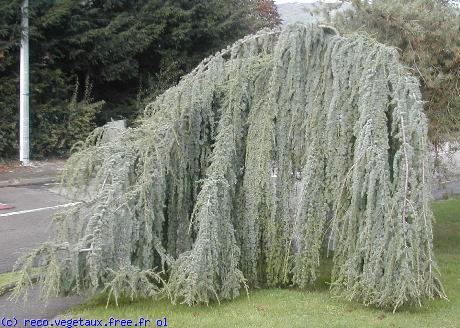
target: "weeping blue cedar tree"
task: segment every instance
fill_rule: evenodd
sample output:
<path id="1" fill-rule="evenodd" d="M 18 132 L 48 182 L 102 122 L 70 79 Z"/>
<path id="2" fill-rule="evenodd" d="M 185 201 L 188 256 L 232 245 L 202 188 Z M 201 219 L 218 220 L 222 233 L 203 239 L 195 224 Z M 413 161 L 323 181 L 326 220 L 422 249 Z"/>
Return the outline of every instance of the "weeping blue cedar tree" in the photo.
<path id="1" fill-rule="evenodd" d="M 129 129 L 117 140 L 103 141 L 101 130 L 96 130 L 69 160 L 64 180 L 77 195 L 88 191 L 84 202 L 55 217 L 59 233 L 56 238 L 27 255 L 17 264 L 23 268 L 14 295 L 27 291 L 33 266 L 39 261 L 43 295 L 105 290 L 116 299 L 122 294 L 146 297 L 167 296 L 173 301 L 190 305 L 237 297 L 244 288 L 293 285 L 303 288 L 314 282 L 318 274 L 322 250 L 329 248 L 333 255 L 331 291 L 367 305 L 396 309 L 404 304 L 419 304 L 427 298 L 444 297 L 433 252 L 432 217 L 430 206 L 430 176 L 432 171 L 426 121 L 418 83 L 400 64 L 397 51 L 363 36 L 341 37 L 328 27 L 293 25 L 282 29 L 264 30 L 244 38 L 201 62 L 193 71 L 147 106 L 138 127 Z"/>

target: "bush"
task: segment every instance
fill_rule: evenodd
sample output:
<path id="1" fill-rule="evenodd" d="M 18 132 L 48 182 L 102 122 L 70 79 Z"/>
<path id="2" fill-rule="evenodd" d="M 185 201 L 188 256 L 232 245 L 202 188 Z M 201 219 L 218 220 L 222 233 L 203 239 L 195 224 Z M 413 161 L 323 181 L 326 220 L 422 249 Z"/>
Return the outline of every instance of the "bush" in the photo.
<path id="1" fill-rule="evenodd" d="M 33 128 L 31 133 L 33 154 L 38 157 L 50 155 L 66 156 L 74 143 L 85 139 L 96 126 L 95 121 L 96 115 L 101 111 L 104 101 L 93 102 L 90 95 L 91 91 L 91 86 L 87 81 L 84 95 L 82 99 L 78 102 L 79 84 L 76 83 L 74 94 L 72 98 L 69 102 L 56 105 L 50 104 L 46 104 L 42 106 L 34 113 L 33 120 Z"/>

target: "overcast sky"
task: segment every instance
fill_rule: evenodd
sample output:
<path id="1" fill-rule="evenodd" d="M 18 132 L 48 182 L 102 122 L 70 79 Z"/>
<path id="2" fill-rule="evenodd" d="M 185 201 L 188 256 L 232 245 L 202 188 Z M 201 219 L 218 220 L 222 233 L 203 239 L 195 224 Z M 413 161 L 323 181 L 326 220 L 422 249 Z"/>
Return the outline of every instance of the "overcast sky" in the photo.
<path id="1" fill-rule="evenodd" d="M 275 0 L 275 3 L 308 3 L 316 2 L 319 0 Z M 321 2 L 337 2 L 337 0 L 324 0 Z"/>

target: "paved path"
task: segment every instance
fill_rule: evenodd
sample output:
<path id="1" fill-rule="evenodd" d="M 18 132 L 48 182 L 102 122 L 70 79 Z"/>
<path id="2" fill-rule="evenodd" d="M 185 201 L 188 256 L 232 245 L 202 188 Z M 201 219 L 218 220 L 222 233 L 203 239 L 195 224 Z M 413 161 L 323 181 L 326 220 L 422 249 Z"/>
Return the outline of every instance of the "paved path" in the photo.
<path id="1" fill-rule="evenodd" d="M 433 195 L 435 199 L 442 199 L 448 197 L 456 196 L 460 195 L 460 177 L 455 177 L 451 179 L 452 180 L 436 184 L 433 189 Z"/>

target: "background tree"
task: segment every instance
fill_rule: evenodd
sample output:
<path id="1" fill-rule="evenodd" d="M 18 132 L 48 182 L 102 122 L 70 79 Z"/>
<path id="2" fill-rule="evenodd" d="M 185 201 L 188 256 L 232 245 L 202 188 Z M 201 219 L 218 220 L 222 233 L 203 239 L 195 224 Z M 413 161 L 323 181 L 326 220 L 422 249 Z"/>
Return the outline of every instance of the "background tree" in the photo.
<path id="1" fill-rule="evenodd" d="M 430 123 L 429 132 L 430 139 L 438 149 L 446 141 L 458 142 L 460 126 L 460 18 L 458 6 L 453 1 L 431 0 L 409 0 L 405 1 L 393 0 L 352 0 L 353 9 L 335 16 L 334 23 L 340 30 L 348 33 L 357 31 L 366 32 L 381 42 L 398 48 L 403 62 L 412 69 L 413 74 L 419 77 L 424 100 L 427 101 L 425 108 Z"/>
<path id="2" fill-rule="evenodd" d="M 281 24 L 281 19 L 277 9 L 277 7 L 273 0 L 259 0 L 255 2 L 257 6 L 255 11 L 259 17 L 259 21 L 264 25 L 271 28 L 275 27 Z"/>
<path id="3" fill-rule="evenodd" d="M 176 82 L 203 58 L 260 26 L 257 16 L 251 14 L 251 1 L 189 0 L 164 1 L 160 0 L 88 0 L 84 1 L 64 0 L 36 0 L 30 2 L 31 96 L 32 136 L 32 153 L 44 155 L 52 153 L 65 154 L 69 147 L 59 148 L 59 140 L 49 140 L 50 130 L 64 128 L 56 124 L 66 119 L 65 115 L 76 84 L 84 85 L 86 79 L 91 82 L 94 101 L 105 101 L 105 105 L 96 114 L 96 123 L 101 125 L 111 118 L 134 118 L 140 105 L 138 95 L 148 95 L 152 98 Z M 20 1 L 0 0 L 0 73 L 0 114 L 2 118 L 1 126 L 0 157 L 15 154 L 17 147 L 17 125 Z M 81 87 L 76 101 L 83 99 L 84 93 Z M 52 135 L 64 135 L 64 130 Z"/>

